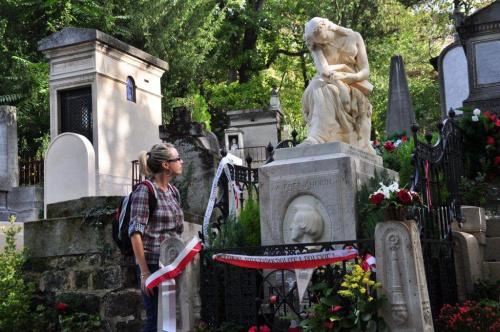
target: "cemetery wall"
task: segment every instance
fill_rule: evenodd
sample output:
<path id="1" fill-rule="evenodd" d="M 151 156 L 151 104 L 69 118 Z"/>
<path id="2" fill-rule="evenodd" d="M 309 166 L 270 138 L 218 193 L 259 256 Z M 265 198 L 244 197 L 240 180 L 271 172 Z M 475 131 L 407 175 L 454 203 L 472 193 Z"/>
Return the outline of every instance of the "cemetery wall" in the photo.
<path id="1" fill-rule="evenodd" d="M 114 243 L 111 234 L 113 216 L 109 210 L 118 205 L 122 197 L 90 197 L 48 205 L 47 215 L 50 219 L 24 222 L 25 245 L 28 247 L 29 259 L 24 269 L 27 280 L 34 283 L 37 302 L 43 303 L 43 301 L 59 294 L 73 293 L 75 297 L 84 300 L 85 312 L 91 314 L 99 314 L 104 331 L 140 331 L 145 323 L 145 314 L 142 300 L 135 276 L 135 264 L 132 257 L 123 258 Z M 196 234 L 199 226 L 186 222 L 185 233 L 189 236 Z M 83 213 L 95 216 L 85 219 L 78 215 Z"/>

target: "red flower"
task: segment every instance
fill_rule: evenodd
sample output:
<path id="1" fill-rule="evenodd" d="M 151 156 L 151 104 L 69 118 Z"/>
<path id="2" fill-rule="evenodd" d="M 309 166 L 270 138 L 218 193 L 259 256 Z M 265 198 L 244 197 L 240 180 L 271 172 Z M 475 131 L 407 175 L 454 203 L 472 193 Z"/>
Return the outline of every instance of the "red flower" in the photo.
<path id="1" fill-rule="evenodd" d="M 403 136 L 401 139 L 402 142 L 405 142 L 409 139 L 405 136 Z"/>
<path id="2" fill-rule="evenodd" d="M 384 199 L 385 197 L 383 193 L 377 193 L 377 194 L 370 196 L 369 201 L 371 203 L 377 205 L 381 203 Z"/>
<path id="3" fill-rule="evenodd" d="M 270 303 L 273 304 L 277 301 L 277 296 L 275 295 L 271 295 L 269 301 L 270 299 Z"/>
<path id="4" fill-rule="evenodd" d="M 489 136 L 488 135 L 487 140 L 488 145 L 494 145 L 495 143 L 495 141 L 493 137 Z"/>
<path id="5" fill-rule="evenodd" d="M 389 141 L 385 143 L 383 147 L 390 153 L 394 153 L 393 152 L 395 148 L 394 144 L 391 142 Z"/>
<path id="6" fill-rule="evenodd" d="M 499 166 L 500 162 L 500 156 L 496 156 L 498 157 L 495 157 L 494 162 L 494 166 Z"/>
<path id="7" fill-rule="evenodd" d="M 64 312 L 65 310 L 68 306 L 66 303 L 60 302 L 55 306 L 55 310 L 59 312 Z"/>
<path id="8" fill-rule="evenodd" d="M 500 119 L 496 119 L 494 122 L 494 124 L 496 128 L 500 128 Z"/>
<path id="9" fill-rule="evenodd" d="M 379 143 L 378 140 L 375 139 L 373 142 L 373 146 L 377 147 L 378 145 L 379 147 Z"/>
<path id="10" fill-rule="evenodd" d="M 255 332 L 259 330 L 262 332 L 271 332 L 270 328 L 265 325 L 264 326 L 260 326 L 258 329 L 257 326 L 253 326 L 247 331 L 250 332 Z"/>
<path id="11" fill-rule="evenodd" d="M 488 111 L 487 111 L 483 113 L 484 115 L 491 118 L 492 114 Z"/>
<path id="12" fill-rule="evenodd" d="M 302 331 L 298 328 L 290 327 L 287 329 L 287 332 L 300 332 Z"/>
<path id="13" fill-rule="evenodd" d="M 412 201 L 412 197 L 408 190 L 404 189 L 402 189 L 397 192 L 398 200 L 403 204 L 407 204 L 411 202 Z"/>
<path id="14" fill-rule="evenodd" d="M 340 310 L 341 307 L 338 305 L 336 306 L 331 308 L 331 311 L 334 312 Z"/>
<path id="15" fill-rule="evenodd" d="M 325 322 L 324 325 L 325 328 L 329 328 L 329 329 L 333 328 L 334 324 L 334 322 Z"/>

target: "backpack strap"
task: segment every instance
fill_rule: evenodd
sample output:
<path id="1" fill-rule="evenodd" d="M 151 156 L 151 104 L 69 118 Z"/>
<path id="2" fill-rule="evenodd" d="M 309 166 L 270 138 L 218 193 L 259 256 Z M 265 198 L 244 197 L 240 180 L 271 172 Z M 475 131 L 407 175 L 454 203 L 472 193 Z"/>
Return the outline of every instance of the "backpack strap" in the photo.
<path id="1" fill-rule="evenodd" d="M 171 189 L 174 195 L 174 196 L 180 205 L 181 202 L 180 201 L 180 195 L 178 189 L 173 185 L 169 183 L 168 184 L 169 188 Z"/>
<path id="2" fill-rule="evenodd" d="M 148 187 L 148 195 L 149 215 L 149 219 L 151 219 L 155 210 L 157 206 L 157 192 L 155 187 L 151 181 L 147 180 L 146 180 L 141 183 Z"/>

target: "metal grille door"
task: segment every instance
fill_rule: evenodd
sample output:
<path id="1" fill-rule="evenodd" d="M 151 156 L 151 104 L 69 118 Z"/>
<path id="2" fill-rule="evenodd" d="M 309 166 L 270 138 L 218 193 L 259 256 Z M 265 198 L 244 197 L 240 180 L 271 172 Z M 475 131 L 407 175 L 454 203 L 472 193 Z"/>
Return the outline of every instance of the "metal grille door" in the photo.
<path id="1" fill-rule="evenodd" d="M 82 88 L 60 92 L 61 108 L 61 133 L 70 132 L 80 134 L 84 136 L 93 144 L 93 132 L 92 109 L 92 94 L 91 87 L 85 87 L 87 88 Z"/>

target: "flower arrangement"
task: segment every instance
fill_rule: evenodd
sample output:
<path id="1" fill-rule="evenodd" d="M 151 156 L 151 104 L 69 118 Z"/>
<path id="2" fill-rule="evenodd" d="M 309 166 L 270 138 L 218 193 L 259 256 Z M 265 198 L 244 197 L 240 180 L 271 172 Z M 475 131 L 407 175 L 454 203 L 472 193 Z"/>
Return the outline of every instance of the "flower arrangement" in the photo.
<path id="1" fill-rule="evenodd" d="M 391 206 L 399 207 L 406 206 L 421 206 L 422 202 L 421 198 L 416 192 L 405 189 L 404 188 L 400 189 L 397 182 L 394 182 L 390 185 L 386 187 L 383 183 L 379 183 L 381 187 L 371 195 L 370 195 L 368 199 L 373 208 L 379 209 L 382 208 L 387 208 Z"/>
<path id="2" fill-rule="evenodd" d="M 384 296 L 375 297 L 375 292 L 381 285 L 370 279 L 371 273 L 369 270 L 365 271 L 359 264 L 349 263 L 347 267 L 347 272 L 343 279 L 340 289 L 335 296 L 334 289 L 329 287 L 324 283 L 319 283 L 308 288 L 316 297 L 317 301 L 315 305 L 305 310 L 307 317 L 298 325 L 306 331 L 387 331 L 387 327 L 383 318 L 378 316 L 378 309 L 388 306 L 388 299 Z"/>
<path id="3" fill-rule="evenodd" d="M 439 316 L 435 320 L 435 326 L 436 330 L 445 331 L 488 331 L 492 332 L 496 331 L 500 331 L 500 326 L 499 311 L 498 306 L 496 309 L 480 303 L 471 301 L 467 301 L 467 302 L 453 306 L 446 304 L 441 308 Z"/>

